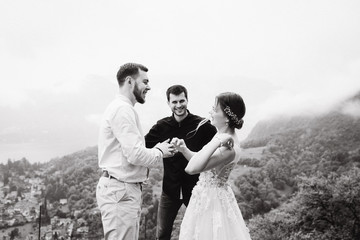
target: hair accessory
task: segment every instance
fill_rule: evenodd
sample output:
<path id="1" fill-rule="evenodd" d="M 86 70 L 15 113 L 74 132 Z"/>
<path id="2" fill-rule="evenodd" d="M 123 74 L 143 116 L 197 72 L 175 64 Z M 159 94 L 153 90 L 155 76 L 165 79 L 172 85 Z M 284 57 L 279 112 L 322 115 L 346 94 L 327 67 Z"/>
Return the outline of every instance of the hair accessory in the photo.
<path id="1" fill-rule="evenodd" d="M 238 117 L 235 113 L 234 114 L 231 110 L 229 106 L 226 106 L 223 111 L 230 117 L 232 121 L 234 121 L 236 125 L 240 125 L 241 124 L 243 120 L 238 118 Z"/>

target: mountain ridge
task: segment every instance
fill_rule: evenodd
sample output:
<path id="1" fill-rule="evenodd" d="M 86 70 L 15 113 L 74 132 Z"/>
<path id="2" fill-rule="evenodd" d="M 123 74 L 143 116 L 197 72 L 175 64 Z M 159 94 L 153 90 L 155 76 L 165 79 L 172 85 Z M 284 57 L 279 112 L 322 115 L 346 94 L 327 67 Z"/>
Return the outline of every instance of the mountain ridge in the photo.
<path id="1" fill-rule="evenodd" d="M 288 132 L 306 130 L 305 132 L 309 134 L 313 131 L 331 131 L 333 132 L 344 128 L 340 121 L 341 121 L 345 124 L 350 124 L 355 129 L 357 129 L 356 125 L 359 123 L 360 115 L 360 90 L 358 93 L 339 103 L 326 113 L 314 115 L 279 116 L 271 119 L 259 121 L 254 127 L 246 138 L 242 142 L 242 147 L 246 148 L 264 146 L 273 140 L 276 136 L 288 133 Z M 340 131 L 334 134 L 342 135 Z M 341 129 L 336 129 L 340 127 Z"/>

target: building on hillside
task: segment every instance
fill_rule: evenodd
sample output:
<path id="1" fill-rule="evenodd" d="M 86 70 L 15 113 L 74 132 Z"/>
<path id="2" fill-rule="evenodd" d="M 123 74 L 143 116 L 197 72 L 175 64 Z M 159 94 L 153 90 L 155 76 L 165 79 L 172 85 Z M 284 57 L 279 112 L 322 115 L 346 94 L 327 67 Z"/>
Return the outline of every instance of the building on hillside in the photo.
<path id="1" fill-rule="evenodd" d="M 77 220 L 77 226 L 82 227 L 83 226 L 87 226 L 87 221 L 85 219 L 81 218 L 80 218 L 78 219 Z"/>
<path id="2" fill-rule="evenodd" d="M 70 210 L 68 204 L 64 204 L 66 205 L 62 205 L 57 209 L 60 211 L 65 214 L 71 213 L 70 212 Z"/>
<path id="3" fill-rule="evenodd" d="M 75 218 L 79 218 L 81 215 L 83 211 L 81 210 L 77 210 L 73 211 L 73 214 Z"/>
<path id="4" fill-rule="evenodd" d="M 58 219 L 59 223 L 57 223 L 61 226 L 65 226 L 65 227 L 69 226 L 72 222 L 71 218 L 60 218 Z"/>
<path id="5" fill-rule="evenodd" d="M 13 216 L 14 221 L 15 219 L 15 224 L 17 225 L 21 225 L 26 223 L 27 221 L 27 219 L 20 213 L 15 213 Z"/>
<path id="6" fill-rule="evenodd" d="M 87 234 L 89 231 L 89 227 L 88 226 L 85 226 L 77 228 L 76 232 L 80 234 L 85 234 L 83 233 Z"/>
<path id="7" fill-rule="evenodd" d="M 44 181 L 42 179 L 37 177 L 38 178 L 31 178 L 27 180 L 30 184 L 34 185 L 38 185 L 42 183 Z"/>

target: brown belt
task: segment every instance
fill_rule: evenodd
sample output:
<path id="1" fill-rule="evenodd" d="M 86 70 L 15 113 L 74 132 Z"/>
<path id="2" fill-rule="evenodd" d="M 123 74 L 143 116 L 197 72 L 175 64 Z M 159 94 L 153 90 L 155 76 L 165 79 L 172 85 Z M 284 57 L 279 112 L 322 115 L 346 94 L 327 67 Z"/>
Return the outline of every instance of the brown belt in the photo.
<path id="1" fill-rule="evenodd" d="M 126 182 L 119 180 L 116 178 L 110 175 L 109 175 L 108 171 L 104 170 L 102 173 L 102 177 L 105 177 L 110 179 L 114 179 L 120 182 L 131 184 L 138 184 L 142 185 L 142 182 Z"/>
<path id="2" fill-rule="evenodd" d="M 109 175 L 108 171 L 103 171 L 102 176 L 103 177 L 109 178 L 112 179 L 116 179 L 116 178 L 110 175 Z"/>

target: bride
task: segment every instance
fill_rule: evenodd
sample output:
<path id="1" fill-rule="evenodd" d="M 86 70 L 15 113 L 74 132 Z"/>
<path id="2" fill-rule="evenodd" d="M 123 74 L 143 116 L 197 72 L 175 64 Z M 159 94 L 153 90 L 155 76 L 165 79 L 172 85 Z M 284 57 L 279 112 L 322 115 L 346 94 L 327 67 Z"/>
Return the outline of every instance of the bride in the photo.
<path id="1" fill-rule="evenodd" d="M 240 148 L 239 141 L 236 135 L 235 128 L 240 129 L 243 124 L 243 117 L 245 113 L 245 105 L 241 96 L 235 93 L 226 92 L 221 94 L 216 97 L 214 106 L 210 114 L 211 123 L 216 127 L 218 132 L 211 141 L 198 152 L 193 152 L 188 149 L 183 139 L 174 138 L 172 142 L 178 151 L 182 153 L 189 162 L 185 170 L 189 174 L 194 174 L 201 173 L 198 181 L 192 192 L 192 195 L 181 225 L 179 240 L 251 240 L 249 231 L 246 226 L 232 190 L 227 182 L 231 171 L 234 167 L 239 159 Z M 201 126 L 200 123 L 197 129 Z"/>

